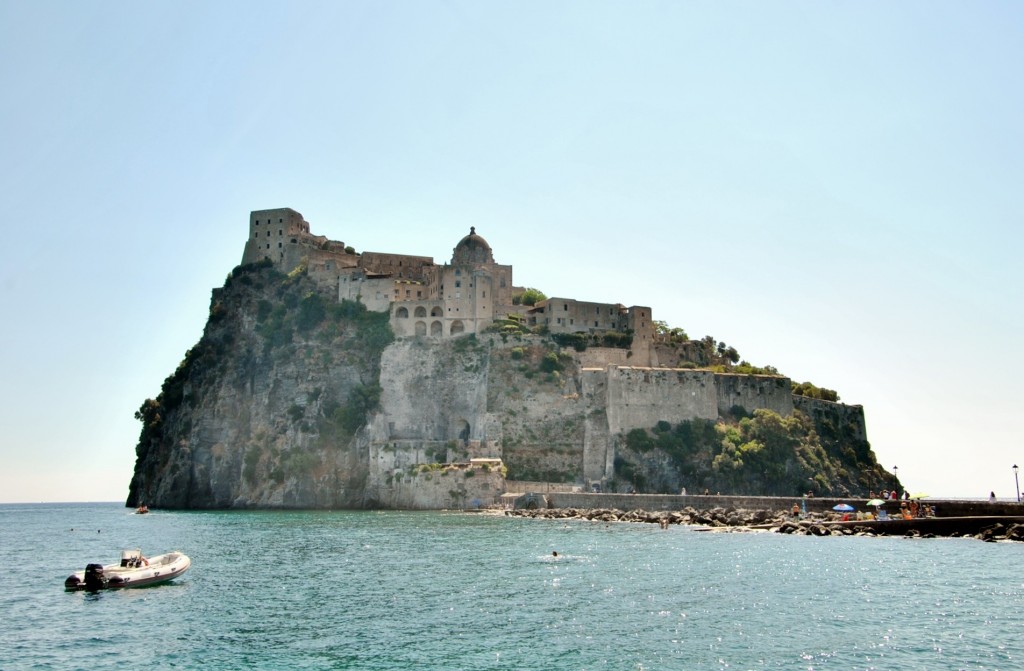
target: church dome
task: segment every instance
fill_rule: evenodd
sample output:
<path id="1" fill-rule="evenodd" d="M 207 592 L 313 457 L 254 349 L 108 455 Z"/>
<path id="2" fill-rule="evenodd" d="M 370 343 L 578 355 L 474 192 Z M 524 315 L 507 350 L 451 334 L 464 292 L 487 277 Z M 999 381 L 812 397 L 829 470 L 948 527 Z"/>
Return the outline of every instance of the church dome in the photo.
<path id="1" fill-rule="evenodd" d="M 452 265 L 466 265 L 486 263 L 494 263 L 492 252 L 491 248 L 485 239 L 475 233 L 475 227 L 471 227 L 470 233 L 461 240 L 454 249 L 452 260 Z"/>

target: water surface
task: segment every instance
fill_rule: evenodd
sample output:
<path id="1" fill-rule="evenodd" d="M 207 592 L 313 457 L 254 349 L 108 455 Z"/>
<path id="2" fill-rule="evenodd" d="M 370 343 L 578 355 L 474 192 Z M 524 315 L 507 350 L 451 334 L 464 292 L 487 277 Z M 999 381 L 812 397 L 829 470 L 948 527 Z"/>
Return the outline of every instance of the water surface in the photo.
<path id="1" fill-rule="evenodd" d="M 0 558 L 6 570 L 0 597 L 0 667 L 7 669 L 515 669 L 544 671 L 595 669 L 1018 669 L 1024 667 L 1024 570 L 1024 545 L 959 539 L 826 538 L 764 534 L 719 534 L 683 527 L 519 519 L 468 513 L 400 512 L 164 512 L 137 515 L 117 504 L 0 505 Z M 141 547 L 149 555 L 178 548 L 193 558 L 193 569 L 173 583 L 150 588 L 92 594 L 63 592 L 63 579 L 89 562 L 114 563 L 121 547 Z"/>

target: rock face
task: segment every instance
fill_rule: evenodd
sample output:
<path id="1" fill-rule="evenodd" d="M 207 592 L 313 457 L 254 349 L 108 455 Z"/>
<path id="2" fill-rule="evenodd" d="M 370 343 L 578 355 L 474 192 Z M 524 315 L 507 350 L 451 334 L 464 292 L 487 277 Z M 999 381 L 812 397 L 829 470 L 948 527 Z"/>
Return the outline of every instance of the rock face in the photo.
<path id="1" fill-rule="evenodd" d="M 201 339 L 165 383 L 158 398 L 145 401 L 136 416 L 143 424 L 127 505 L 172 508 L 442 508 L 492 504 L 503 491 L 505 480 L 560 482 L 624 491 L 633 488 L 655 492 L 731 487 L 738 493 L 764 493 L 774 482 L 790 494 L 787 477 L 805 487 L 809 476 L 818 476 L 817 492 L 838 494 L 881 487 L 893 481 L 876 463 L 864 437 L 862 409 L 823 402 L 795 413 L 786 377 L 719 375 L 706 371 L 622 366 L 622 350 L 573 352 L 543 335 L 486 334 L 440 339 L 416 335 L 395 340 L 386 313 L 371 312 L 358 302 L 338 301 L 299 271 L 286 276 L 266 263 L 236 267 L 223 288 L 214 290 L 208 323 Z M 760 422 L 779 431 L 805 431 L 788 443 L 757 434 L 735 454 L 722 455 L 723 415 L 746 411 L 747 429 L 734 421 L 736 436 Z M 667 434 L 708 438 L 674 444 Z M 778 474 L 766 467 L 768 456 L 776 462 Z M 791 413 L 784 423 L 775 412 Z M 748 417 L 759 408 L 770 414 Z"/>

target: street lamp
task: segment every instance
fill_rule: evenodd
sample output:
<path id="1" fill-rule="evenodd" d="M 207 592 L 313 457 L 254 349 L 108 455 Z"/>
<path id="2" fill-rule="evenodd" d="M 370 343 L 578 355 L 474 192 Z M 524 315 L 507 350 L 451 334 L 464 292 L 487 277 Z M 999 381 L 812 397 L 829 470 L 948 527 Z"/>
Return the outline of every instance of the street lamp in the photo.
<path id="1" fill-rule="evenodd" d="M 894 466 L 894 474 L 895 486 L 894 488 L 898 490 L 899 486 L 898 475 L 898 466 Z"/>
<path id="2" fill-rule="evenodd" d="M 1013 473 L 1014 471 L 1015 480 L 1017 495 L 1017 502 L 1020 503 L 1021 501 L 1019 482 L 1018 475 L 1018 467 L 1015 463 L 1012 467 Z"/>

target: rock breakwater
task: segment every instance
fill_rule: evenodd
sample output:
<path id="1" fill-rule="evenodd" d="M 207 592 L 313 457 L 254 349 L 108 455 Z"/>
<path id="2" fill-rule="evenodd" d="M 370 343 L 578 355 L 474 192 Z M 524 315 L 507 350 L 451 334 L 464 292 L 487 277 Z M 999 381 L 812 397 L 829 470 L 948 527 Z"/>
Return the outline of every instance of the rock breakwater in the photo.
<path id="1" fill-rule="evenodd" d="M 839 515 L 821 514 L 794 516 L 787 510 L 750 510 L 718 507 L 704 510 L 687 507 L 677 511 L 647 511 L 642 509 L 624 510 L 613 508 L 580 509 L 576 508 L 551 508 L 506 510 L 506 516 L 561 520 L 573 519 L 600 522 L 621 522 L 658 524 L 663 528 L 673 525 L 695 525 L 710 531 L 752 532 L 757 531 L 810 536 L 862 536 L 895 535 L 914 538 L 959 537 L 974 538 L 988 542 L 1007 541 L 1024 541 L 1024 521 L 1020 518 L 973 517 L 955 518 L 926 518 L 906 520 L 867 520 L 845 521 Z"/>

